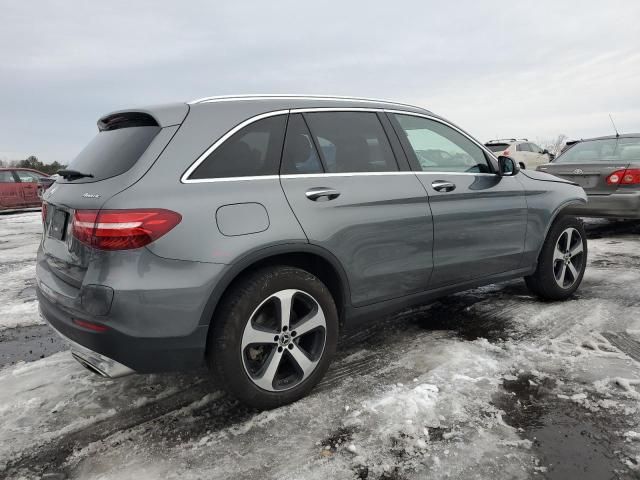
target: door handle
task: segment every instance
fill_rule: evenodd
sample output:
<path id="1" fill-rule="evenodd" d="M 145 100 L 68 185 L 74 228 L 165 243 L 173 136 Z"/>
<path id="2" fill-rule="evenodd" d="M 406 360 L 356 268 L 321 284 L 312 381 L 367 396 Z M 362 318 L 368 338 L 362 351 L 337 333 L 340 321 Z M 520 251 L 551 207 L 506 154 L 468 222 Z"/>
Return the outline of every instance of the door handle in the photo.
<path id="1" fill-rule="evenodd" d="M 449 192 L 455 190 L 456 186 L 455 184 L 450 182 L 445 181 L 441 181 L 437 180 L 439 181 L 433 181 L 431 185 L 436 191 Z"/>
<path id="2" fill-rule="evenodd" d="M 336 190 L 331 188 L 323 187 L 317 187 L 309 189 L 305 193 L 305 195 L 309 200 L 316 201 L 322 198 L 326 198 L 328 200 L 332 200 L 338 197 L 341 193 Z"/>

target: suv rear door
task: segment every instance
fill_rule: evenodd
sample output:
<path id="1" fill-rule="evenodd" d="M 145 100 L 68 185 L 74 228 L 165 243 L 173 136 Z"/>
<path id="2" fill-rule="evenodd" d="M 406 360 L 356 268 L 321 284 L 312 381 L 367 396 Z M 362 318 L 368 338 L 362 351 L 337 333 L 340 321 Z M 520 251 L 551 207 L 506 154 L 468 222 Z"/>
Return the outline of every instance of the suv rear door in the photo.
<path id="1" fill-rule="evenodd" d="M 430 284 L 431 289 L 514 270 L 519 268 L 524 247 L 527 213 L 524 188 L 516 177 L 502 177 L 494 173 L 494 167 L 481 147 L 464 134 L 436 119 L 398 113 L 389 114 L 405 150 L 428 194 L 434 223 L 434 269 Z"/>
<path id="2" fill-rule="evenodd" d="M 404 156 L 397 160 L 393 150 L 402 154 L 398 141 L 383 114 L 370 111 L 320 111 L 292 112 L 289 119 L 281 168 L 281 183 L 289 203 L 311 243 L 325 248 L 342 262 L 350 283 L 352 304 L 358 306 L 426 290 L 432 269 L 432 253 L 433 231 L 431 214 L 425 190 L 414 174 L 410 172 Z"/>

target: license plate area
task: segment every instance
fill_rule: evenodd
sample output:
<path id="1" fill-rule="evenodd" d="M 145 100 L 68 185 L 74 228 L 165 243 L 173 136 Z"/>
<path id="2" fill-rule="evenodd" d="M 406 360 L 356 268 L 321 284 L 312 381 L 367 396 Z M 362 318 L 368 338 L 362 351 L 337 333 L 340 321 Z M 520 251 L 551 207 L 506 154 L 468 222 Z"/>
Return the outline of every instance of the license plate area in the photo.
<path id="1" fill-rule="evenodd" d="M 49 229 L 48 233 L 49 237 L 54 239 L 63 241 L 65 238 L 66 231 L 68 219 L 68 213 L 63 210 L 57 209 L 54 212 Z"/>
<path id="2" fill-rule="evenodd" d="M 599 177 L 599 175 L 566 175 L 565 177 L 570 180 L 579 185 L 585 189 L 593 188 L 597 186 Z"/>

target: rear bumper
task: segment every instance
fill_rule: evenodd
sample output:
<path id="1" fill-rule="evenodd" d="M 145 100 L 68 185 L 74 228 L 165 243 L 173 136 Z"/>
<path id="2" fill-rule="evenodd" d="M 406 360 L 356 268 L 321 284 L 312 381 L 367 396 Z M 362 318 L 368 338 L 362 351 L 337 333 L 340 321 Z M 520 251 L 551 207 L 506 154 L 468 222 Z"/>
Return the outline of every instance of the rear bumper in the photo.
<path id="1" fill-rule="evenodd" d="M 613 193 L 609 195 L 588 195 L 588 203 L 585 205 L 571 206 L 568 213 L 586 217 L 604 217 L 619 218 L 640 219 L 640 191 L 635 192 Z"/>
<path id="2" fill-rule="evenodd" d="M 79 347 L 71 349 L 78 360 L 109 376 L 116 376 L 121 372 L 149 373 L 200 369 L 204 362 L 210 318 L 205 315 L 207 301 L 220 274 L 226 266 L 221 265 L 163 259 L 143 249 L 126 253 L 117 258 L 105 258 L 105 254 L 92 260 L 79 289 L 70 285 L 57 276 L 49 265 L 41 247 L 36 267 L 36 289 L 42 317 L 63 337 Z M 113 291 L 113 299 L 101 314 L 94 313 L 93 301 L 87 301 L 87 292 L 98 285 Z M 92 329 L 84 321 L 98 326 L 99 332 Z"/>
<path id="3" fill-rule="evenodd" d="M 112 359 L 87 348 L 77 343 L 65 336 L 49 323 L 52 327 L 63 339 L 69 345 L 72 356 L 81 364 L 90 370 L 104 377 L 113 378 L 121 377 L 135 373 L 134 370 Z M 44 317 L 41 312 L 42 319 Z"/>
<path id="4" fill-rule="evenodd" d="M 134 373 L 151 373 L 171 371 L 186 371 L 199 368 L 203 365 L 205 345 L 208 326 L 199 326 L 189 335 L 181 337 L 138 337 L 127 335 L 114 329 L 109 329 L 103 332 L 96 332 L 88 330 L 73 323 L 73 319 L 79 316 L 53 303 L 43 294 L 42 289 L 38 287 L 37 292 L 42 317 L 51 327 L 69 343 L 71 352 L 78 361 L 105 376 L 116 377 Z"/>

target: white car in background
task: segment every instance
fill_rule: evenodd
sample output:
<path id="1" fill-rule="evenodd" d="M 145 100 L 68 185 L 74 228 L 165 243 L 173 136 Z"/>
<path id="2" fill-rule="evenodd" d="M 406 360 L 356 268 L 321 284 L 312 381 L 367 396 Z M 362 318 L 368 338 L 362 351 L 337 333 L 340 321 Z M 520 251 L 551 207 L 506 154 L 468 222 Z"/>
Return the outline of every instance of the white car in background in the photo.
<path id="1" fill-rule="evenodd" d="M 512 158 L 518 162 L 520 167 L 533 170 L 538 166 L 548 163 L 553 160 L 555 156 L 548 151 L 531 142 L 526 139 L 515 139 L 500 139 L 487 141 L 484 145 L 498 156 L 507 156 Z"/>

